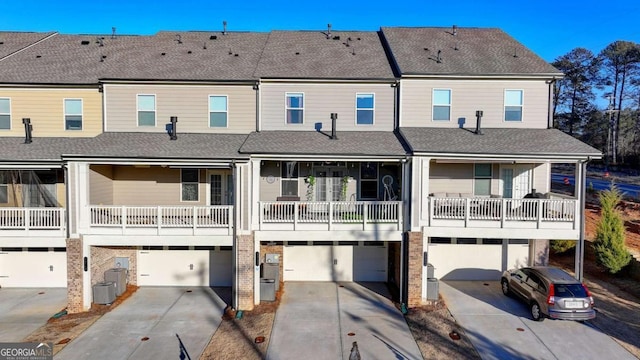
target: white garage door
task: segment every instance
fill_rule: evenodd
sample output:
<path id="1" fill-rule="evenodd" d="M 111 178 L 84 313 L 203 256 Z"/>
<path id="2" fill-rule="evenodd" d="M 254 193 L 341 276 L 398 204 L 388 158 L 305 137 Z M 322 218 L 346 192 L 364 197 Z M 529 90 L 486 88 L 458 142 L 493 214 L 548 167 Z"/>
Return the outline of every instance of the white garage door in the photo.
<path id="1" fill-rule="evenodd" d="M 284 281 L 378 281 L 383 282 L 387 281 L 387 246 L 352 246 L 342 245 L 330 246 L 326 245 L 318 246 L 302 246 L 284 246 L 283 256 Z"/>
<path id="2" fill-rule="evenodd" d="M 232 250 L 139 250 L 138 255 L 138 286 L 232 286 Z"/>
<path id="3" fill-rule="evenodd" d="M 0 287 L 67 287 L 67 263 L 66 252 L 57 252 L 49 251 L 45 252 L 31 251 L 2 251 L 0 254 Z"/>
<path id="4" fill-rule="evenodd" d="M 493 244 L 429 244 L 428 251 L 428 262 L 434 266 L 434 277 L 443 280 L 499 280 L 504 270 L 528 265 L 529 246 L 524 244 L 497 245 Z"/>

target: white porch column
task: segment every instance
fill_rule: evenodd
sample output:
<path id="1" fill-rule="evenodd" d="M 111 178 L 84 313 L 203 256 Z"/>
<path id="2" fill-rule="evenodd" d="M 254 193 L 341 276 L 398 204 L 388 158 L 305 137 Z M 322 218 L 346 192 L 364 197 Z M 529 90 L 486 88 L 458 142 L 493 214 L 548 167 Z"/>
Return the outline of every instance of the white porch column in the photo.
<path id="1" fill-rule="evenodd" d="M 251 230 L 259 230 L 259 219 L 260 211 L 258 202 L 260 198 L 259 192 L 260 192 L 260 170 L 261 160 L 252 159 L 251 162 L 251 180 L 250 184 L 251 188 L 251 200 L 250 204 L 251 212 Z"/>
<path id="2" fill-rule="evenodd" d="M 576 163 L 575 184 L 575 194 L 579 202 L 579 210 L 576 214 L 579 219 L 579 238 L 576 245 L 575 260 L 575 274 L 577 279 L 581 281 L 583 280 L 584 260 L 585 226 L 585 218 L 586 188 L 586 178 L 587 170 L 586 172 L 587 161 Z"/>

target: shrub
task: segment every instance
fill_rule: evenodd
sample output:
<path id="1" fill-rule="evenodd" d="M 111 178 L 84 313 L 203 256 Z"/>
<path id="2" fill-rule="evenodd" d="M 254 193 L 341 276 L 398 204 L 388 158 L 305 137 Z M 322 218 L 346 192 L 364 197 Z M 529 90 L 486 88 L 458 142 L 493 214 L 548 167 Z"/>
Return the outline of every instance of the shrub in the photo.
<path id="1" fill-rule="evenodd" d="M 576 241 L 572 240 L 551 240 L 550 243 L 550 247 L 552 252 L 558 254 L 564 253 L 565 252 L 576 247 Z"/>
<path id="2" fill-rule="evenodd" d="M 616 274 L 631 261 L 631 255 L 626 248 L 624 243 L 625 235 L 625 231 L 622 219 L 616 208 L 621 199 L 621 192 L 613 185 L 610 190 L 600 192 L 599 197 L 602 213 L 600 221 L 597 226 L 594 248 L 596 255 L 596 259 L 598 264 L 606 268 L 609 273 Z"/>

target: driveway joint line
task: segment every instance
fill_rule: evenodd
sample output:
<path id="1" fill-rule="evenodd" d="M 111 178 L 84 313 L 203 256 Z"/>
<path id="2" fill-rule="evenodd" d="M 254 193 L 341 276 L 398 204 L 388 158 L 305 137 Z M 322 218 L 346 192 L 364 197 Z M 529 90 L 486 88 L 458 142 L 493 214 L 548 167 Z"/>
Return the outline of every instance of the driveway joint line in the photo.
<path id="1" fill-rule="evenodd" d="M 341 357 L 343 356 L 345 352 L 342 334 L 341 313 L 340 300 L 339 285 L 336 281 L 334 284 L 336 292 L 336 304 L 338 320 L 338 332 L 340 343 Z"/>

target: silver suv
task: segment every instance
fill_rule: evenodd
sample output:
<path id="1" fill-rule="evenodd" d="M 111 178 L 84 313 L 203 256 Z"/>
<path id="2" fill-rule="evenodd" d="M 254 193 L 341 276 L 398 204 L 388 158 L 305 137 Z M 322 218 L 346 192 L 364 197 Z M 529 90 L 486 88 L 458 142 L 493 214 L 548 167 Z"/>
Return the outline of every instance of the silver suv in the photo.
<path id="1" fill-rule="evenodd" d="M 565 271 L 554 267 L 526 267 L 524 268 L 508 270 L 503 273 L 501 281 L 502 292 L 506 295 L 514 294 L 521 298 L 528 304 L 532 318 L 536 321 L 542 321 L 546 316 L 553 319 L 574 320 L 584 321 L 595 318 L 594 301 L 587 287 Z"/>

